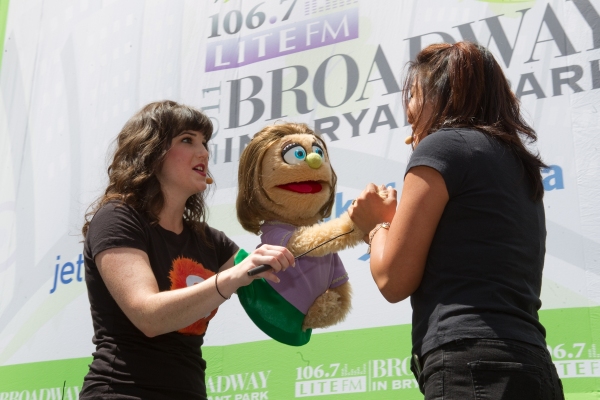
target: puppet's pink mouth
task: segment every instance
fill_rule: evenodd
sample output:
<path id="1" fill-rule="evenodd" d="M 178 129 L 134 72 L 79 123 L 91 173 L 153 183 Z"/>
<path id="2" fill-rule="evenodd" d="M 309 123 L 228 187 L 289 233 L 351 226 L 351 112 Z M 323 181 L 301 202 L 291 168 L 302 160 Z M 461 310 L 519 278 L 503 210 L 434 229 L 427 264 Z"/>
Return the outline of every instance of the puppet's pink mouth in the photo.
<path id="1" fill-rule="evenodd" d="M 306 181 L 304 182 L 295 182 L 277 186 L 279 188 L 290 191 L 298 193 L 308 193 L 308 194 L 321 192 L 322 188 L 322 184 L 316 181 Z"/>

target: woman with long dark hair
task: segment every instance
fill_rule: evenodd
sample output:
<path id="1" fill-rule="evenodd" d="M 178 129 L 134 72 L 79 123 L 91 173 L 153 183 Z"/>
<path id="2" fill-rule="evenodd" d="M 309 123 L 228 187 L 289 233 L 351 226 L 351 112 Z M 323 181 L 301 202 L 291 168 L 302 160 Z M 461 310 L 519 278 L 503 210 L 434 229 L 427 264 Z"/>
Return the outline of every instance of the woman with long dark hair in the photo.
<path id="1" fill-rule="evenodd" d="M 218 306 L 240 287 L 253 281 L 246 271 L 263 263 L 271 265 L 274 270 L 258 275 L 277 282 L 276 272 L 294 264 L 293 256 L 287 249 L 277 246 L 264 246 L 257 249 L 246 259 L 234 267 L 234 256 L 238 247 L 221 232 L 208 226 L 204 220 L 205 212 L 204 192 L 212 180 L 209 176 L 207 143 L 212 136 L 212 124 L 207 116 L 195 109 L 169 100 L 148 104 L 127 122 L 117 137 L 116 150 L 108 170 L 109 183 L 105 192 L 91 208 L 83 225 L 85 273 L 95 334 L 93 340 L 96 350 L 79 399 L 206 399 L 205 374 L 206 365 L 200 349 L 209 320 L 216 314 Z"/>
<path id="2" fill-rule="evenodd" d="M 406 170 L 402 195 L 397 208 L 394 201 L 380 201 L 376 185 L 369 185 L 349 210 L 352 219 L 368 236 L 371 252 L 370 269 L 381 293 L 389 302 L 398 302 L 410 296 L 413 309 L 412 338 L 413 370 L 426 399 L 564 399 L 562 387 L 546 347 L 545 330 L 538 317 L 546 234 L 541 173 L 545 163 L 525 145 L 536 140 L 536 133 L 521 117 L 518 100 L 512 92 L 500 67 L 488 50 L 476 44 L 461 42 L 454 44 L 436 44 L 423 49 L 410 64 L 404 87 L 404 104 L 412 131 L 413 153 Z M 387 188 L 391 198 L 395 199 L 395 190 Z"/>

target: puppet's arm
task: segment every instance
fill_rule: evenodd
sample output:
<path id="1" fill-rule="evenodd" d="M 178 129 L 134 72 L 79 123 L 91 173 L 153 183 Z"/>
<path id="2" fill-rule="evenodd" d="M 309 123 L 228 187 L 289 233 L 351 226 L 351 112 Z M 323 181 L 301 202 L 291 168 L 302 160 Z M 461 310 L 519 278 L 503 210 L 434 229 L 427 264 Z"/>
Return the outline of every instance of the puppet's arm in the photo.
<path id="1" fill-rule="evenodd" d="M 295 230 L 286 246 L 295 257 L 319 245 L 336 236 L 350 231 L 354 229 L 352 233 L 340 237 L 308 253 L 307 256 L 316 257 L 321 256 L 340 251 L 349 247 L 353 247 L 360 243 L 365 234 L 354 224 L 346 212 L 338 218 L 324 223 L 301 227 Z"/>
<path id="2" fill-rule="evenodd" d="M 300 227 L 294 231 L 287 245 L 287 247 L 295 257 L 324 243 L 328 240 L 341 234 L 352 231 L 353 232 L 342 236 L 311 251 L 307 256 L 323 256 L 334 252 L 338 252 L 344 249 L 355 246 L 361 242 L 365 235 L 353 222 L 347 213 L 343 213 L 340 217 L 324 223 Z M 379 196 L 383 199 L 387 198 L 388 192 L 385 186 L 381 185 L 377 189 Z"/>

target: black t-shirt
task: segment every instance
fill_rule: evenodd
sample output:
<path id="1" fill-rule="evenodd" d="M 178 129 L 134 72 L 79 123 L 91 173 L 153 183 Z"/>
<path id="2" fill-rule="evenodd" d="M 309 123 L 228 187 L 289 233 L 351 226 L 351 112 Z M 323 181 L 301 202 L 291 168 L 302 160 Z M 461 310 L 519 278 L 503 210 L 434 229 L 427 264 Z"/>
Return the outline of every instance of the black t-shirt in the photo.
<path id="1" fill-rule="evenodd" d="M 217 310 L 184 329 L 150 338 L 146 336 L 131 323 L 112 297 L 102 279 L 95 263 L 95 257 L 102 251 L 113 248 L 134 248 L 146 252 L 160 291 L 173 290 L 191 285 L 211 276 L 235 253 L 238 247 L 220 231 L 206 227 L 206 242 L 187 225 L 180 235 L 164 229 L 158 224 L 151 224 L 146 216 L 127 205 L 112 202 L 99 209 L 90 223 L 84 246 L 85 275 L 95 334 L 93 340 L 96 350 L 89 372 L 85 378 L 80 398 L 135 399 L 206 399 L 205 374 L 206 364 L 202 357 L 200 348 L 208 322 Z"/>
<path id="2" fill-rule="evenodd" d="M 440 172 L 448 189 L 449 199 L 438 225 L 428 254 L 422 282 L 411 298 L 413 310 L 413 352 L 422 355 L 443 344 L 462 338 L 489 338 L 514 339 L 545 347 L 545 330 L 538 318 L 546 234 L 544 209 L 542 201 L 532 201 L 530 188 L 521 162 L 506 145 L 481 132 L 467 129 L 442 129 L 426 137 L 418 144 L 407 166 L 407 172 L 415 166 L 428 166 Z"/>

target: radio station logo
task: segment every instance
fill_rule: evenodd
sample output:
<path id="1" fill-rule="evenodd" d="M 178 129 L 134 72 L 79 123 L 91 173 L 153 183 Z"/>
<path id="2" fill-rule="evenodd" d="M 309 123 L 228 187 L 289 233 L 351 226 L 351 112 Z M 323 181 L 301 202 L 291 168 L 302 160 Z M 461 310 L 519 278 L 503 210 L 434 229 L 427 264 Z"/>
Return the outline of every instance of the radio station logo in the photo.
<path id="1" fill-rule="evenodd" d="M 315 367 L 309 366 L 296 368 L 295 397 L 297 398 L 339 394 L 361 393 L 393 390 L 393 391 L 419 388 L 410 369 L 410 356 L 403 359 L 395 358 L 371 360 L 353 367 L 346 364 L 337 363 L 321 364 Z"/>
<path id="2" fill-rule="evenodd" d="M 219 13 L 209 16 L 211 29 L 209 39 L 220 38 L 220 40 L 210 41 L 207 47 L 205 72 L 234 68 L 262 61 L 359 38 L 359 16 L 358 7 L 349 8 L 319 16 L 295 22 L 288 22 L 298 0 L 294 0 L 289 6 L 283 3 L 281 7 L 289 7 L 285 10 L 280 10 L 276 7 L 272 7 L 265 12 L 267 8 L 264 2 L 257 4 L 245 15 L 238 9 L 231 10 L 223 14 Z M 255 33 L 236 35 L 243 30 L 251 31 L 262 27 L 266 24 L 273 25 L 272 29 L 263 29 Z M 310 8 L 304 11 L 306 15 L 311 12 Z M 235 35 L 233 38 L 223 38 L 229 35 Z M 328 7 L 321 11 L 328 11 L 332 8 Z"/>

